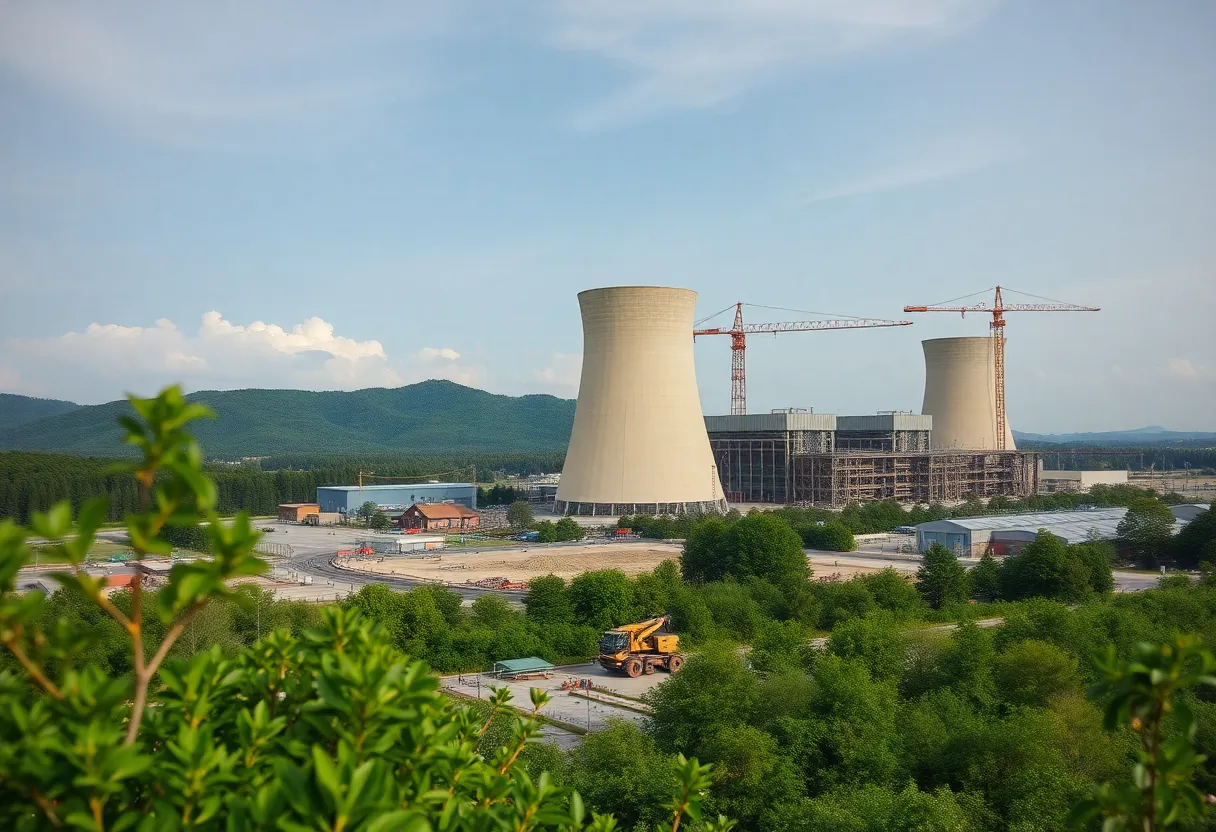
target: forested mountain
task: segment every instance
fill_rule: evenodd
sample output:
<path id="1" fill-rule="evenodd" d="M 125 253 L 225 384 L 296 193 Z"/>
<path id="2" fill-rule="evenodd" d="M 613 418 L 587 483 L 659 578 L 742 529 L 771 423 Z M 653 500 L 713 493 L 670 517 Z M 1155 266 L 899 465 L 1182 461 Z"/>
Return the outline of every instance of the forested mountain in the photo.
<path id="1" fill-rule="evenodd" d="M 1150 426 L 1131 430 L 1058 434 L 1039 434 L 1014 431 L 1015 440 L 1020 443 L 1025 442 L 1051 444 L 1081 444 L 1089 446 L 1124 445 L 1146 446 L 1163 445 L 1216 445 L 1216 432 L 1173 431 L 1159 426 Z"/>
<path id="2" fill-rule="evenodd" d="M 12 427 L 46 417 L 57 415 L 77 409 L 81 406 L 68 401 L 32 397 L 8 393 L 0 393 L 0 430 Z"/>
<path id="3" fill-rule="evenodd" d="M 447 381 L 433 380 L 403 387 L 325 392 L 253 389 L 191 393 L 189 399 L 209 405 L 222 418 L 198 424 L 196 434 L 210 459 L 227 459 L 301 452 L 380 454 L 438 454 L 486 451 L 503 453 L 564 452 L 573 422 L 575 402 L 546 395 L 504 396 L 470 388 Z M 71 454 L 113 457 L 130 455 L 131 449 L 120 443 L 116 417 L 129 411 L 129 405 L 124 401 L 83 407 L 0 429 L 0 449 L 52 451 Z"/>

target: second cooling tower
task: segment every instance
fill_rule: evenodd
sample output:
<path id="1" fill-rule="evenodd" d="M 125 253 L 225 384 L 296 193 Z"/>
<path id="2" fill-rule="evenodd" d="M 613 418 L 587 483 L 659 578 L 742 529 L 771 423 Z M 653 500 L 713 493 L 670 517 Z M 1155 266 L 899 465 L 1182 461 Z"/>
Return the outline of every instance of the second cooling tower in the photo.
<path id="1" fill-rule="evenodd" d="M 569 515 L 680 514 L 695 512 L 724 512 L 727 506 L 705 428 L 695 376 L 692 333 L 696 293 L 686 289 L 655 287 L 612 287 L 583 291 L 578 296 L 583 324 L 584 342 L 581 379 L 574 424 L 555 503 L 556 513 Z"/>
<path id="2" fill-rule="evenodd" d="M 996 381 L 993 343 L 989 337 L 962 337 L 925 340 L 923 344 L 926 369 L 924 398 L 921 413 L 933 417 L 931 448 L 939 449 L 997 450 Z M 1013 450 L 1015 446 L 1007 421 L 1006 427 L 1005 450 Z"/>

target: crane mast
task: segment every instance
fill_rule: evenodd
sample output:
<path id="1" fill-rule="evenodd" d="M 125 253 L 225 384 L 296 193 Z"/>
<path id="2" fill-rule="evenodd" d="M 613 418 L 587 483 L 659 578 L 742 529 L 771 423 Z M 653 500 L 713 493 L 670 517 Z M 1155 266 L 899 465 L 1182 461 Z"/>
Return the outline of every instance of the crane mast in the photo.
<path id="1" fill-rule="evenodd" d="M 904 312 L 959 312 L 964 318 L 968 311 L 991 313 L 990 329 L 993 347 L 996 421 L 996 444 L 998 450 L 1006 450 L 1007 417 L 1006 411 L 1005 358 L 1005 312 L 1098 312 L 1101 308 L 1084 306 L 1041 298 L 1039 303 L 1023 303 L 1005 304 L 1002 295 L 1002 287 L 998 285 L 994 287 L 994 298 L 991 308 L 983 302 L 969 305 L 947 305 L 951 303 L 904 307 Z"/>
<path id="2" fill-rule="evenodd" d="M 692 336 L 725 335 L 731 336 L 732 363 L 731 372 L 731 415 L 746 415 L 746 367 L 745 358 L 747 334 L 774 334 L 790 332 L 853 329 L 912 325 L 912 321 L 897 321 L 881 319 L 855 318 L 750 324 L 744 324 L 742 309 L 744 303 L 736 302 L 733 325 L 729 328 L 711 328 L 695 329 Z"/>

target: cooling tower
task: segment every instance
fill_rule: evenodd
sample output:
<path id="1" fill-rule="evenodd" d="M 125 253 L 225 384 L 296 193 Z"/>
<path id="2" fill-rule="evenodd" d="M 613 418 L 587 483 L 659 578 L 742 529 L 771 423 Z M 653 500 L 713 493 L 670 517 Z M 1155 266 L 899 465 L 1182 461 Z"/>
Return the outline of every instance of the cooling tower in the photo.
<path id="1" fill-rule="evenodd" d="M 991 337 L 963 337 L 926 340 L 922 342 L 925 358 L 926 372 L 924 397 L 921 413 L 932 417 L 931 449 L 959 449 L 992 450 L 997 449 L 995 365 Z M 1015 450 L 1015 445 L 1007 420 L 1005 450 Z"/>
<path id="2" fill-rule="evenodd" d="M 692 331 L 696 292 L 684 289 L 657 287 L 609 287 L 579 293 L 584 339 L 581 379 L 574 424 L 554 507 L 559 514 L 618 516 L 624 514 L 680 514 L 688 512 L 724 512 L 727 507 L 703 420 L 694 368 Z"/>

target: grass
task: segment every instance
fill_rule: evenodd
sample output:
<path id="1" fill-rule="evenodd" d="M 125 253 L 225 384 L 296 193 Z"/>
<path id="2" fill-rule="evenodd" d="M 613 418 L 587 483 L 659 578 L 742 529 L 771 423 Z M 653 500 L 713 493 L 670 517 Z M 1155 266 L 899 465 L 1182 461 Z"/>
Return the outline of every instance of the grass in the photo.
<path id="1" fill-rule="evenodd" d="M 446 545 L 453 546 L 462 546 L 479 548 L 484 547 L 505 546 L 518 545 L 519 541 L 499 538 L 472 538 L 466 535 L 465 536 L 448 534 L 445 541 Z M 462 537 L 464 537 L 464 543 L 460 542 Z"/>

